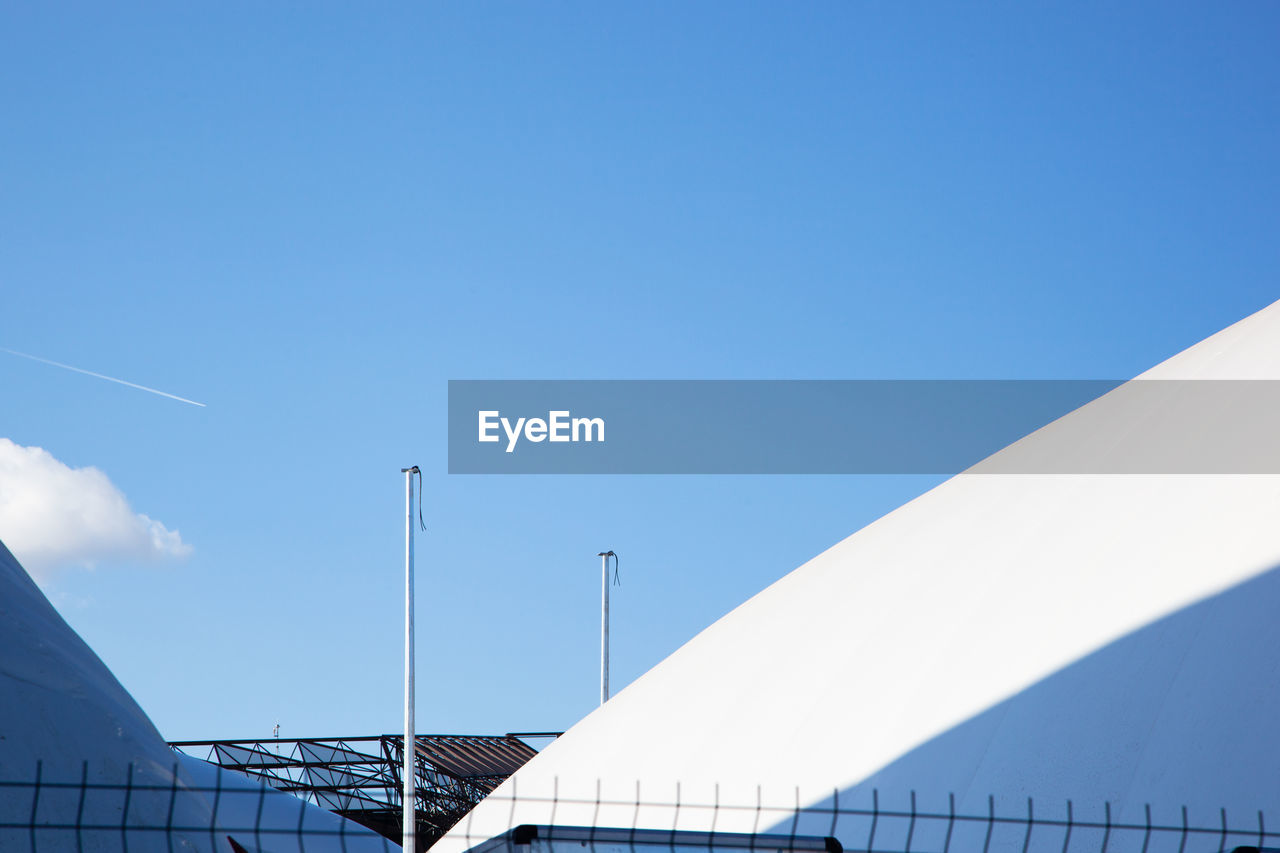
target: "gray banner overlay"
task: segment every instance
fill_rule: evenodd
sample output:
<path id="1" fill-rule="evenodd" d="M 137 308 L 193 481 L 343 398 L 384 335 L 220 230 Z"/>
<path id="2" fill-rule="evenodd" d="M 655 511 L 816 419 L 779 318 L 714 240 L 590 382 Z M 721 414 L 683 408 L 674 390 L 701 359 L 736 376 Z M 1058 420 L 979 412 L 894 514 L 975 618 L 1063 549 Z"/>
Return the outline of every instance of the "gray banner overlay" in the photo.
<path id="1" fill-rule="evenodd" d="M 450 474 L 934 474 L 1280 474 L 1280 382 L 1263 380 L 555 380 L 453 380 L 449 382 L 448 461 Z"/>

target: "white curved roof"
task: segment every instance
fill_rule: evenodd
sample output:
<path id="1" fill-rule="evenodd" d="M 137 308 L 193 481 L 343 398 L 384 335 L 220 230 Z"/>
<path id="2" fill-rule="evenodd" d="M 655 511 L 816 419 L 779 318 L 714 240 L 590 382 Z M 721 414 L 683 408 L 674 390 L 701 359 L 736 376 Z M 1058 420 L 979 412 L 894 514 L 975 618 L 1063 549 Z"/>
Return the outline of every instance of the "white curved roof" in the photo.
<path id="1" fill-rule="evenodd" d="M 0 542 L 0 781 L 25 783 L 40 778 L 42 782 L 78 783 L 83 777 L 92 784 L 121 785 L 129 778 L 130 764 L 136 784 L 164 788 L 172 782 L 175 757 L 144 713 L 86 644 L 64 622 L 5 546 Z M 86 823 L 119 823 L 122 818 L 122 796 L 103 789 L 86 798 L 86 810 L 80 812 L 78 798 L 54 797 L 43 791 L 44 807 L 36 812 L 36 823 L 67 823 L 80 813 Z M 164 825 L 168 817 L 167 796 L 141 796 L 130 804 L 130 825 Z M 0 824 L 29 821 L 34 790 L 8 788 L 0 798 Z M 202 797 L 181 797 L 174 816 L 180 825 L 208 825 L 210 811 Z M 85 850 L 115 850 L 120 846 L 118 833 L 84 833 Z M 0 829 L 0 847 L 18 849 L 27 843 L 27 831 Z M 167 839 L 145 835 L 133 839 L 139 849 L 168 849 Z M 199 841 L 177 849 L 205 849 Z"/>
<path id="2" fill-rule="evenodd" d="M 1109 801 L 1115 818 L 1141 821 L 1145 804 L 1167 821 L 1187 805 L 1192 822 L 1217 824 L 1221 805 L 1256 826 L 1256 811 L 1280 804 L 1275 711 L 1280 701 L 1280 561 L 1280 476 L 967 475 L 952 478 L 810 560 L 715 623 L 548 747 L 440 844 L 449 853 L 521 823 L 591 824 L 691 829 L 765 830 L 752 809 L 723 808 L 757 803 L 820 805 L 838 790 L 842 804 L 869 803 L 873 786 L 883 802 L 905 809 L 914 789 L 923 808 L 945 809 L 952 793 L 958 811 L 985 815 L 990 793 L 1004 812 L 1025 813 L 1027 797 L 1057 812 L 1072 798 L 1078 815 Z M 1280 308 L 1279 302 L 1160 364 L 1144 378 L 1280 379 Z M 1096 401 L 1021 441 L 1069 444 L 1077 432 L 1096 435 Z M 1158 439 L 1161 423 L 1112 420 L 1110 426 L 1133 440 Z M 843 822 L 836 829 L 847 847 L 866 846 L 865 825 Z M 638 782 L 644 802 L 683 802 L 682 810 L 635 806 Z M 825 835 L 831 817 L 818 814 L 804 826 Z M 688 806 L 718 800 L 722 809 L 699 811 Z"/>
<path id="3" fill-rule="evenodd" d="M 287 851 L 381 853 L 392 845 L 367 829 L 289 795 L 263 788 L 255 781 L 173 753 L 133 699 L 80 637 L 65 623 L 6 547 L 0 542 L 0 787 L 0 850 L 28 850 L 33 835 L 40 850 L 81 850 L 92 853 L 123 850 L 121 826 L 128 826 L 127 848 L 135 853 L 230 851 L 226 838 L 230 833 L 248 850 Z M 157 831 L 156 827 L 198 827 L 201 831 Z M 90 827 L 78 833 L 65 827 Z M 38 798 L 33 782 L 42 782 Z"/>

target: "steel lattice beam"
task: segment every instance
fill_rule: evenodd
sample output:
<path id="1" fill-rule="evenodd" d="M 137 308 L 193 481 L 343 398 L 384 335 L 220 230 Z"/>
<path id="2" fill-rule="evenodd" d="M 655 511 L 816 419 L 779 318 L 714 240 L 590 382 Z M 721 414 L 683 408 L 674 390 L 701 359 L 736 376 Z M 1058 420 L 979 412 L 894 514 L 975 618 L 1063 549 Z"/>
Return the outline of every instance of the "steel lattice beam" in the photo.
<path id="1" fill-rule="evenodd" d="M 338 738 L 183 741 L 170 743 L 175 750 L 230 770 L 237 771 L 355 821 L 397 842 L 401 839 L 403 739 L 399 734 Z M 517 736 L 417 735 L 416 823 L 418 851 L 427 849 L 505 779 L 537 753 Z"/>

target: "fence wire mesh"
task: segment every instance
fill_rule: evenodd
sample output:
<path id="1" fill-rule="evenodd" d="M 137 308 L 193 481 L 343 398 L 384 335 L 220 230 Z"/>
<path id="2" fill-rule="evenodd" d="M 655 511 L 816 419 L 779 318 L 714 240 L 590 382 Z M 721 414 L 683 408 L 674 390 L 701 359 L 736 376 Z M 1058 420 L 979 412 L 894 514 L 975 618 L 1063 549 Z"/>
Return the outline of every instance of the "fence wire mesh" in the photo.
<path id="1" fill-rule="evenodd" d="M 1184 805 L 1144 804 L 1122 811 L 1108 802 L 1064 800 L 1051 803 L 1028 797 L 1017 800 L 986 796 L 980 809 L 960 809 L 954 793 L 935 797 L 926 808 L 914 790 L 889 796 L 879 790 L 831 791 L 822 797 L 803 797 L 797 788 L 784 804 L 776 793 L 769 799 L 757 788 L 754 796 L 742 796 L 742 788 L 735 785 L 735 797 L 722 797 L 719 785 L 707 799 L 684 796 L 678 784 L 664 798 L 637 785 L 633 796 L 562 796 L 556 783 L 550 796 L 522 791 L 514 783 L 491 794 L 484 806 L 503 816 L 506 825 L 584 823 L 597 826 L 685 831 L 743 831 L 795 838 L 825 836 L 837 839 L 848 853 L 1208 853 L 1242 848 L 1280 851 L 1280 831 L 1270 829 L 1262 810 L 1192 809 Z M 493 823 L 474 811 L 451 830 L 468 847 L 482 843 L 492 835 Z"/>
<path id="2" fill-rule="evenodd" d="M 678 784 L 668 796 L 649 795 L 637 785 L 633 797 L 597 796 L 560 796 L 558 781 L 549 795 L 521 792 L 515 780 L 486 799 L 487 819 L 473 811 L 452 827 L 449 849 L 462 850 L 484 843 L 515 824 L 564 825 L 637 830 L 671 830 L 674 848 L 676 833 L 703 832 L 707 848 L 715 848 L 714 833 L 747 831 L 774 838 L 828 836 L 839 840 L 845 851 L 868 853 L 1208 853 L 1240 848 L 1280 852 L 1280 831 L 1269 829 L 1264 812 L 1192 811 L 1185 806 L 1141 806 L 1138 821 L 1105 802 L 1083 809 L 1073 800 L 1051 804 L 1028 798 L 1015 810 L 1007 800 L 986 797 L 986 809 L 960 810 L 955 795 L 945 795 L 946 808 L 924 808 L 914 791 L 894 801 L 874 789 L 856 805 L 848 792 L 833 791 L 817 801 L 802 801 L 798 790 L 790 804 L 771 804 L 758 794 L 750 803 L 713 796 L 709 800 L 682 796 Z M 190 784 L 175 770 L 170 782 L 156 783 L 129 766 L 118 781 L 90 775 L 87 764 L 77 778 L 54 778 L 38 765 L 30 779 L 0 779 L 0 852 L 237 850 L 232 841 L 245 850 L 361 853 L 398 851 L 399 843 L 327 814 L 295 797 L 261 786 L 225 783 L 220 774 L 213 784 Z"/>

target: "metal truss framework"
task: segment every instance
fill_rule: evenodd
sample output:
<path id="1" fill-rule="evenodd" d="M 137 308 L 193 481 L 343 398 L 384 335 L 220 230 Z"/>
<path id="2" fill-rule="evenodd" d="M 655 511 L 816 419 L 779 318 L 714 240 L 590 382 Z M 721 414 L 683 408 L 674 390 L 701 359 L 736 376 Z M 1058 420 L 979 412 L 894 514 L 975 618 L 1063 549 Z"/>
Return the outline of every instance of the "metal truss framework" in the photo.
<path id="1" fill-rule="evenodd" d="M 236 740 L 172 742 L 170 746 L 183 753 L 250 776 L 359 823 L 398 843 L 402 833 L 402 798 L 403 736 L 397 735 L 339 738 Z M 537 753 L 517 736 L 417 735 L 416 826 L 418 851 L 426 850 L 489 793 Z"/>

